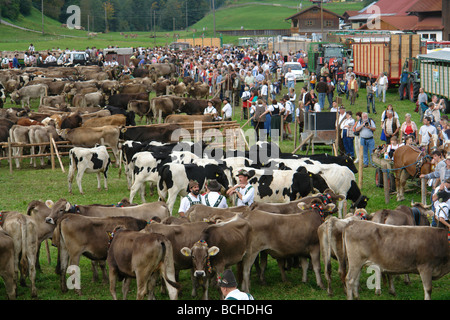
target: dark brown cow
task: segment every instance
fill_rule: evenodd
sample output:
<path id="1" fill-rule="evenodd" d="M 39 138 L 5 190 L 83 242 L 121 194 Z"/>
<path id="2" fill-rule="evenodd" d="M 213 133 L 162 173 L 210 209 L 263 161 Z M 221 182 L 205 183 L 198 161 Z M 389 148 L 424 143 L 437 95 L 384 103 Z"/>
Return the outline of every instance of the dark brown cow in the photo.
<path id="1" fill-rule="evenodd" d="M 228 220 L 208 227 L 203 231 L 199 241 L 191 247 L 186 247 L 181 250 L 183 254 L 192 258 L 194 269 L 194 276 L 203 279 L 204 287 L 203 299 L 208 300 L 208 289 L 210 278 L 214 273 L 220 275 L 225 269 L 241 262 L 247 253 L 247 249 L 251 241 L 251 227 L 249 222 L 241 218 L 236 214 L 234 218 Z"/>
<path id="2" fill-rule="evenodd" d="M 361 269 L 364 265 L 369 264 L 378 266 L 379 270 L 377 277 L 381 277 L 381 272 L 396 274 L 416 273 L 420 275 L 423 284 L 425 300 L 431 300 L 432 280 L 436 280 L 450 272 L 450 247 L 448 243 L 447 229 L 424 226 L 395 226 L 380 224 L 369 221 L 352 221 L 345 228 L 343 234 L 343 240 L 345 251 L 348 261 L 348 272 L 346 277 L 347 291 L 347 299 L 359 298 L 358 286 Z"/>
<path id="3" fill-rule="evenodd" d="M 146 117 L 146 123 L 148 124 L 149 123 L 149 119 L 151 116 L 150 112 L 151 112 L 150 106 L 150 102 L 147 100 L 132 100 L 128 102 L 127 110 L 129 111 L 133 111 L 136 115 L 140 116 L 140 120 L 141 122 L 144 116 Z"/>
<path id="4" fill-rule="evenodd" d="M 58 254 L 60 258 L 60 285 L 63 292 L 68 290 L 65 277 L 68 266 L 78 266 L 81 255 L 83 255 L 94 261 L 105 261 L 107 258 L 109 239 L 108 232 L 111 233 L 118 225 L 123 226 L 130 230 L 138 231 L 143 229 L 147 225 L 147 221 L 130 217 L 89 217 L 78 214 L 65 214 L 60 220 L 55 229 L 53 236 L 53 242 L 58 248 Z M 81 288 L 75 288 L 76 292 L 81 295 Z"/>
<path id="5" fill-rule="evenodd" d="M 149 94 L 146 92 L 142 93 L 134 94 L 122 93 L 114 94 L 110 96 L 106 96 L 106 105 L 109 106 L 118 107 L 123 109 L 126 110 L 128 105 L 129 101 L 134 100 L 149 100 Z"/>
<path id="6" fill-rule="evenodd" d="M 175 282 L 175 273 L 172 244 L 164 235 L 153 233 L 145 233 L 118 228 L 114 232 L 108 253 L 107 261 L 109 268 L 110 291 L 114 300 L 117 300 L 116 289 L 116 281 L 124 278 L 122 292 L 125 301 L 131 278 L 136 278 L 137 286 L 137 300 L 142 300 L 148 292 L 149 299 L 155 299 L 154 292 L 154 286 L 156 273 L 158 270 L 165 283 L 171 300 L 176 300 L 178 297 L 178 290 L 181 286 Z"/>
<path id="7" fill-rule="evenodd" d="M 180 109 L 180 113 L 185 113 L 189 115 L 199 115 L 203 114 L 205 109 L 206 109 L 208 100 L 203 99 L 187 98 L 183 98 Z M 210 99 L 213 103 L 213 105 L 219 114 L 220 114 L 222 107 L 222 102 L 219 98 Z"/>
<path id="8" fill-rule="evenodd" d="M 6 288 L 6 292 L 9 300 L 16 300 L 16 278 L 14 270 L 14 243 L 12 238 L 0 227 L 0 277 L 2 278 Z"/>
<path id="9" fill-rule="evenodd" d="M 166 95 L 168 86 L 170 86 L 170 80 L 166 79 L 158 79 L 157 81 L 152 84 L 152 89 L 156 92 L 156 96 L 158 97 L 162 95 Z"/>
<path id="10" fill-rule="evenodd" d="M 176 124 L 157 124 L 159 125 L 141 126 L 129 127 L 125 127 L 120 130 L 120 139 L 125 140 L 130 140 L 135 141 L 146 142 L 155 141 L 165 143 L 174 142 L 178 142 L 178 139 L 172 140 L 178 137 L 172 137 L 173 133 L 182 127 Z"/>

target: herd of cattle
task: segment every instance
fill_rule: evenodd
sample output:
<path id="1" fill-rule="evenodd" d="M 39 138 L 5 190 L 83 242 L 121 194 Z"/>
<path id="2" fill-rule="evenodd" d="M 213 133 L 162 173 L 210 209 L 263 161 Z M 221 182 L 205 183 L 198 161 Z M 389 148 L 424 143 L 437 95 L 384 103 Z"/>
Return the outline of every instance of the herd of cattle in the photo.
<path id="1" fill-rule="evenodd" d="M 136 278 L 138 299 L 153 298 L 157 275 L 162 278 L 170 299 L 177 299 L 180 291 L 179 274 L 180 270 L 190 270 L 192 278 L 192 296 L 197 296 L 197 286 L 203 286 L 203 299 L 208 299 L 209 282 L 215 283 L 215 276 L 238 264 L 240 284 L 244 291 L 250 291 L 250 275 L 253 264 L 263 284 L 268 254 L 278 261 L 282 281 L 286 280 L 285 265 L 299 257 L 305 282 L 310 260 L 319 287 L 323 288 L 320 261 L 323 257 L 328 294 L 332 294 L 331 279 L 331 257 L 339 263 L 339 274 L 349 299 L 358 298 L 359 278 L 363 265 L 374 264 L 390 278 L 390 293 L 396 293 L 389 275 L 419 273 L 422 279 L 426 299 L 431 299 L 431 281 L 450 272 L 450 251 L 445 230 L 428 226 L 428 215 L 433 213 L 421 204 L 399 207 L 395 210 L 381 210 L 368 215 L 365 210 L 368 200 L 361 192 L 355 180 L 356 167 L 349 157 L 325 155 L 302 156 L 283 153 L 274 143 L 257 143 L 246 151 L 217 149 L 202 142 L 173 142 L 172 133 L 181 127 L 175 122 L 150 128 L 133 124 L 135 114 L 146 117 L 150 111 L 139 113 L 133 106 L 147 106 L 154 116 L 161 112 L 164 116 L 175 113 L 202 114 L 206 100 L 200 98 L 201 92 L 193 98 L 165 94 L 170 90 L 179 89 L 178 84 L 168 90 L 170 80 L 151 77 L 153 70 L 144 77 L 127 80 L 99 79 L 109 72 L 89 67 L 35 69 L 1 72 L 0 79 L 4 91 L 14 101 L 24 103 L 21 109 L 3 109 L 7 136 L 13 141 L 29 143 L 52 136 L 70 141 L 75 147 L 70 151 L 69 192 L 76 172 L 79 191 L 83 193 L 81 182 L 84 172 L 96 172 L 100 189 L 102 172 L 107 189 L 107 173 L 111 160 L 105 146 L 111 147 L 117 167 L 124 165 L 129 191 L 129 201 L 122 201 L 119 206 L 102 204 L 74 205 L 64 199 L 30 202 L 26 214 L 10 211 L 0 212 L 0 272 L 9 299 L 15 299 L 17 282 L 24 283 L 26 278 L 30 279 L 32 296 L 37 297 L 36 271 L 41 243 L 51 238 L 58 251 L 58 269 L 61 291 L 67 291 L 67 269 L 78 264 L 82 255 L 92 260 L 94 280 L 99 266 L 105 279 L 109 278 L 112 297 L 116 299 L 116 280 L 127 279 L 123 283 L 125 297 L 131 278 Z M 200 205 L 193 205 L 182 219 L 173 214 L 175 201 L 179 195 L 186 195 L 189 180 L 198 180 L 202 190 L 208 179 L 216 179 L 223 187 L 223 191 L 236 184 L 236 173 L 244 167 L 251 175 L 249 182 L 256 189 L 254 203 L 250 206 L 221 209 Z M 149 183 L 156 190 L 160 201 L 146 203 L 145 186 Z M 30 98 L 40 98 L 40 106 L 38 112 L 30 112 L 25 105 Z M 167 88 L 149 101 L 148 93 L 164 82 Z M 348 200 L 352 201 L 353 214 L 343 217 L 343 203 Z M 133 204 L 137 192 L 143 204 Z M 19 84 L 10 92 L 11 79 Z M 92 93 L 105 100 L 99 104 Z M 129 92 L 139 86 L 143 92 Z M 22 152 L 18 146 L 15 155 Z M 330 215 L 337 212 L 338 219 Z M 165 100 L 162 104 L 153 99 Z M 105 84 L 114 83 L 114 87 Z"/>

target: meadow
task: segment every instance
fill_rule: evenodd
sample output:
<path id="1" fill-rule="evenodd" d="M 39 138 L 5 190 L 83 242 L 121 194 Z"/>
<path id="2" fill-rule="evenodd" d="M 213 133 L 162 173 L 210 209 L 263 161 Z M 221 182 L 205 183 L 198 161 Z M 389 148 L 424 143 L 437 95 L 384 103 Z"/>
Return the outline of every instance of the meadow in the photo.
<path id="1" fill-rule="evenodd" d="M 125 176 L 119 177 L 118 168 L 112 167 L 109 173 L 108 190 L 97 191 L 95 175 L 85 175 L 83 181 L 84 195 L 80 195 L 76 186 L 73 195 L 68 194 L 67 183 L 68 158 L 63 156 L 63 162 L 66 172 L 62 172 L 57 162 L 55 170 L 48 164 L 41 168 L 32 168 L 27 160 L 23 160 L 20 169 L 14 169 L 10 174 L 7 160 L 0 162 L 0 210 L 13 210 L 25 213 L 28 205 L 32 200 L 44 201 L 48 199 L 55 201 L 63 197 L 74 204 L 86 204 L 97 203 L 110 204 L 119 202 L 123 198 L 129 196 Z M 343 300 L 347 298 L 337 275 L 337 265 L 333 261 L 333 286 L 335 294 L 331 297 L 317 286 L 312 270 L 308 271 L 308 283 L 301 283 L 301 269 L 294 268 L 287 273 L 288 283 L 282 283 L 276 261 L 270 257 L 266 273 L 267 285 L 261 285 L 253 269 L 251 280 L 251 292 L 257 300 Z M 51 264 L 48 264 L 43 243 L 40 258 L 42 269 L 37 276 L 38 300 L 111 300 L 108 283 L 93 283 L 90 262 L 85 256 L 81 260 L 81 284 L 83 295 L 79 296 L 73 291 L 62 294 L 59 287 L 59 276 L 55 274 L 57 251 L 55 247 L 50 246 Z M 363 178 L 362 193 L 370 197 L 366 211 L 371 212 L 384 208 L 394 208 L 400 204 L 410 205 L 411 200 L 420 201 L 420 188 L 415 181 L 410 182 L 408 188 L 416 188 L 415 191 L 406 194 L 406 200 L 399 203 L 395 201 L 395 195 L 391 195 L 390 204 L 385 204 L 383 189 L 375 186 L 375 168 L 369 167 L 363 169 Z M 389 296 L 386 285 L 382 285 L 382 295 L 378 296 L 364 285 L 371 275 L 363 271 L 361 277 L 361 300 L 422 300 L 424 295 L 419 275 L 411 275 L 412 283 L 408 286 L 403 283 L 403 278 L 399 276 L 395 282 L 397 297 Z M 378 114 L 371 116 L 379 126 L 382 111 L 391 103 L 402 119 L 406 112 L 412 113 L 414 122 L 418 123 L 419 117 L 414 111 L 414 103 L 407 101 L 399 101 L 396 89 L 392 88 L 388 91 L 386 103 L 376 103 Z M 443 278 L 433 282 L 432 300 L 450 300 L 450 279 L 448 275 Z M 200 296 L 192 298 L 190 294 L 191 287 L 189 271 L 185 270 L 180 273 L 180 281 L 184 289 L 180 300 L 199 300 Z M 355 105 L 350 105 L 344 96 L 344 105 L 353 112 L 366 110 L 365 97 L 365 89 L 361 89 Z M 18 300 L 31 300 L 29 288 L 18 287 Z M 285 140 L 279 143 L 283 152 L 292 152 L 294 148 L 293 140 Z M 316 145 L 315 153 L 333 153 L 330 146 Z M 127 299 L 134 300 L 136 296 L 134 279 Z M 6 295 L 2 280 L 0 280 L 0 299 L 5 299 Z M 210 289 L 210 299 L 219 299 L 218 291 Z M 235 120 L 241 123 L 239 110 L 237 107 L 233 116 Z M 380 144 L 380 129 L 376 130 L 376 145 Z M 168 299 L 167 295 L 157 292 L 157 299 Z M 174 214 L 176 217 L 179 205 L 179 198 L 174 206 Z M 147 195 L 147 201 L 156 201 L 156 193 L 153 197 Z M 295 91 L 299 92 L 303 82 L 298 82 Z M 136 197 L 135 202 L 140 204 L 140 198 Z M 298 154 L 306 154 L 303 150 Z"/>

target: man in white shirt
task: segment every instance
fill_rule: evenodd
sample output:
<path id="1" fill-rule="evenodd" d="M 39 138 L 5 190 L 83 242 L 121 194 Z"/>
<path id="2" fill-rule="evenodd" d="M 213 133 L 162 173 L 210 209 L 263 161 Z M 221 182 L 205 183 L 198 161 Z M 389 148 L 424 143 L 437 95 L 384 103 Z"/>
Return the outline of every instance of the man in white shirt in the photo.
<path id="1" fill-rule="evenodd" d="M 288 68 L 288 72 L 285 75 L 285 84 L 288 88 L 295 88 L 295 84 L 296 78 L 294 72 L 293 74 L 291 68 Z"/>
<path id="2" fill-rule="evenodd" d="M 225 121 L 231 121 L 232 119 L 232 109 L 231 105 L 228 100 L 229 99 L 225 98 L 223 100 L 224 106 L 221 111 L 222 115 L 222 119 Z"/>
<path id="3" fill-rule="evenodd" d="M 204 114 L 212 114 L 214 118 L 216 118 L 218 114 L 216 109 L 213 105 L 213 103 L 210 99 L 209 101 L 208 99 L 207 106 L 204 110 Z"/>
<path id="4" fill-rule="evenodd" d="M 383 103 L 385 103 L 386 99 L 386 93 L 388 86 L 388 79 L 386 75 L 387 74 L 383 72 L 378 79 L 377 82 L 378 97 L 380 102 L 381 102 L 381 96 L 382 94 Z"/>
<path id="5" fill-rule="evenodd" d="M 432 135 L 437 133 L 436 127 L 432 126 L 430 117 L 424 117 L 423 122 L 423 126 L 420 127 L 419 132 L 418 139 L 419 137 L 419 145 L 427 145 L 430 141 L 430 137 L 428 133 Z"/>
<path id="6" fill-rule="evenodd" d="M 219 275 L 218 280 L 218 285 L 225 300 L 254 300 L 253 296 L 248 293 L 240 291 L 237 287 L 237 282 L 233 273 L 230 269 L 226 269 L 223 273 Z"/>
<path id="7" fill-rule="evenodd" d="M 207 181 L 207 185 L 206 186 L 207 192 L 201 197 L 202 204 L 210 207 L 221 208 L 228 208 L 227 200 L 224 196 L 219 193 L 222 187 L 223 186 L 214 179 L 211 180 Z"/>
<path id="8" fill-rule="evenodd" d="M 237 177 L 240 183 L 232 187 L 227 191 L 227 195 L 237 194 L 237 201 L 237 206 L 250 206 L 254 201 L 255 191 L 254 187 L 247 181 L 250 177 L 249 173 L 245 169 L 239 170 Z"/>
<path id="9" fill-rule="evenodd" d="M 192 205 L 200 204 L 202 203 L 201 198 L 202 198 L 200 194 L 199 193 L 199 184 L 196 180 L 191 180 L 188 185 L 190 193 L 181 199 L 179 210 L 178 214 L 179 213 L 180 217 L 185 217 L 185 214 Z"/>

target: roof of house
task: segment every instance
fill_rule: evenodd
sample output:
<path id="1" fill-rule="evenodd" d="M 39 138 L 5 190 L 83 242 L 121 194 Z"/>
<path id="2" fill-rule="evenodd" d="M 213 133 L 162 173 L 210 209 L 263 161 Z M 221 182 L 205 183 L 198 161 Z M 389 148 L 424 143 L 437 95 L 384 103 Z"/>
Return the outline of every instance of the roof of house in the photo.
<path id="1" fill-rule="evenodd" d="M 408 15 L 409 9 L 411 7 L 421 0 L 379 0 L 368 7 L 358 15 L 353 16 L 348 19 L 351 20 L 366 20 L 371 17 L 375 14 L 380 13 L 381 16 L 404 16 Z"/>
<path id="2" fill-rule="evenodd" d="M 417 23 L 418 21 L 418 17 L 414 16 L 383 16 L 381 17 L 380 18 L 380 22 L 383 22 L 393 27 L 391 28 L 397 30 L 402 31 L 409 31 L 413 29 Z M 369 23 L 366 23 L 357 30 L 362 30 L 369 29 Z"/>
<path id="3" fill-rule="evenodd" d="M 415 25 L 412 30 L 414 31 L 433 30 L 443 30 L 442 19 L 441 17 L 426 17 Z"/>
<path id="4" fill-rule="evenodd" d="M 408 10 L 408 12 L 437 12 L 442 11 L 442 0 L 419 0 L 411 6 Z"/>
<path id="5" fill-rule="evenodd" d="M 299 12 L 298 12 L 291 16 L 287 18 L 285 18 L 285 20 L 289 20 L 293 18 L 303 14 L 306 12 L 311 10 L 315 8 L 318 9 L 320 9 L 320 6 L 316 5 L 314 5 L 312 6 L 307 8 Z M 344 20 L 344 17 L 324 8 L 323 7 L 323 12 L 327 12 L 328 13 L 336 16 Z"/>

